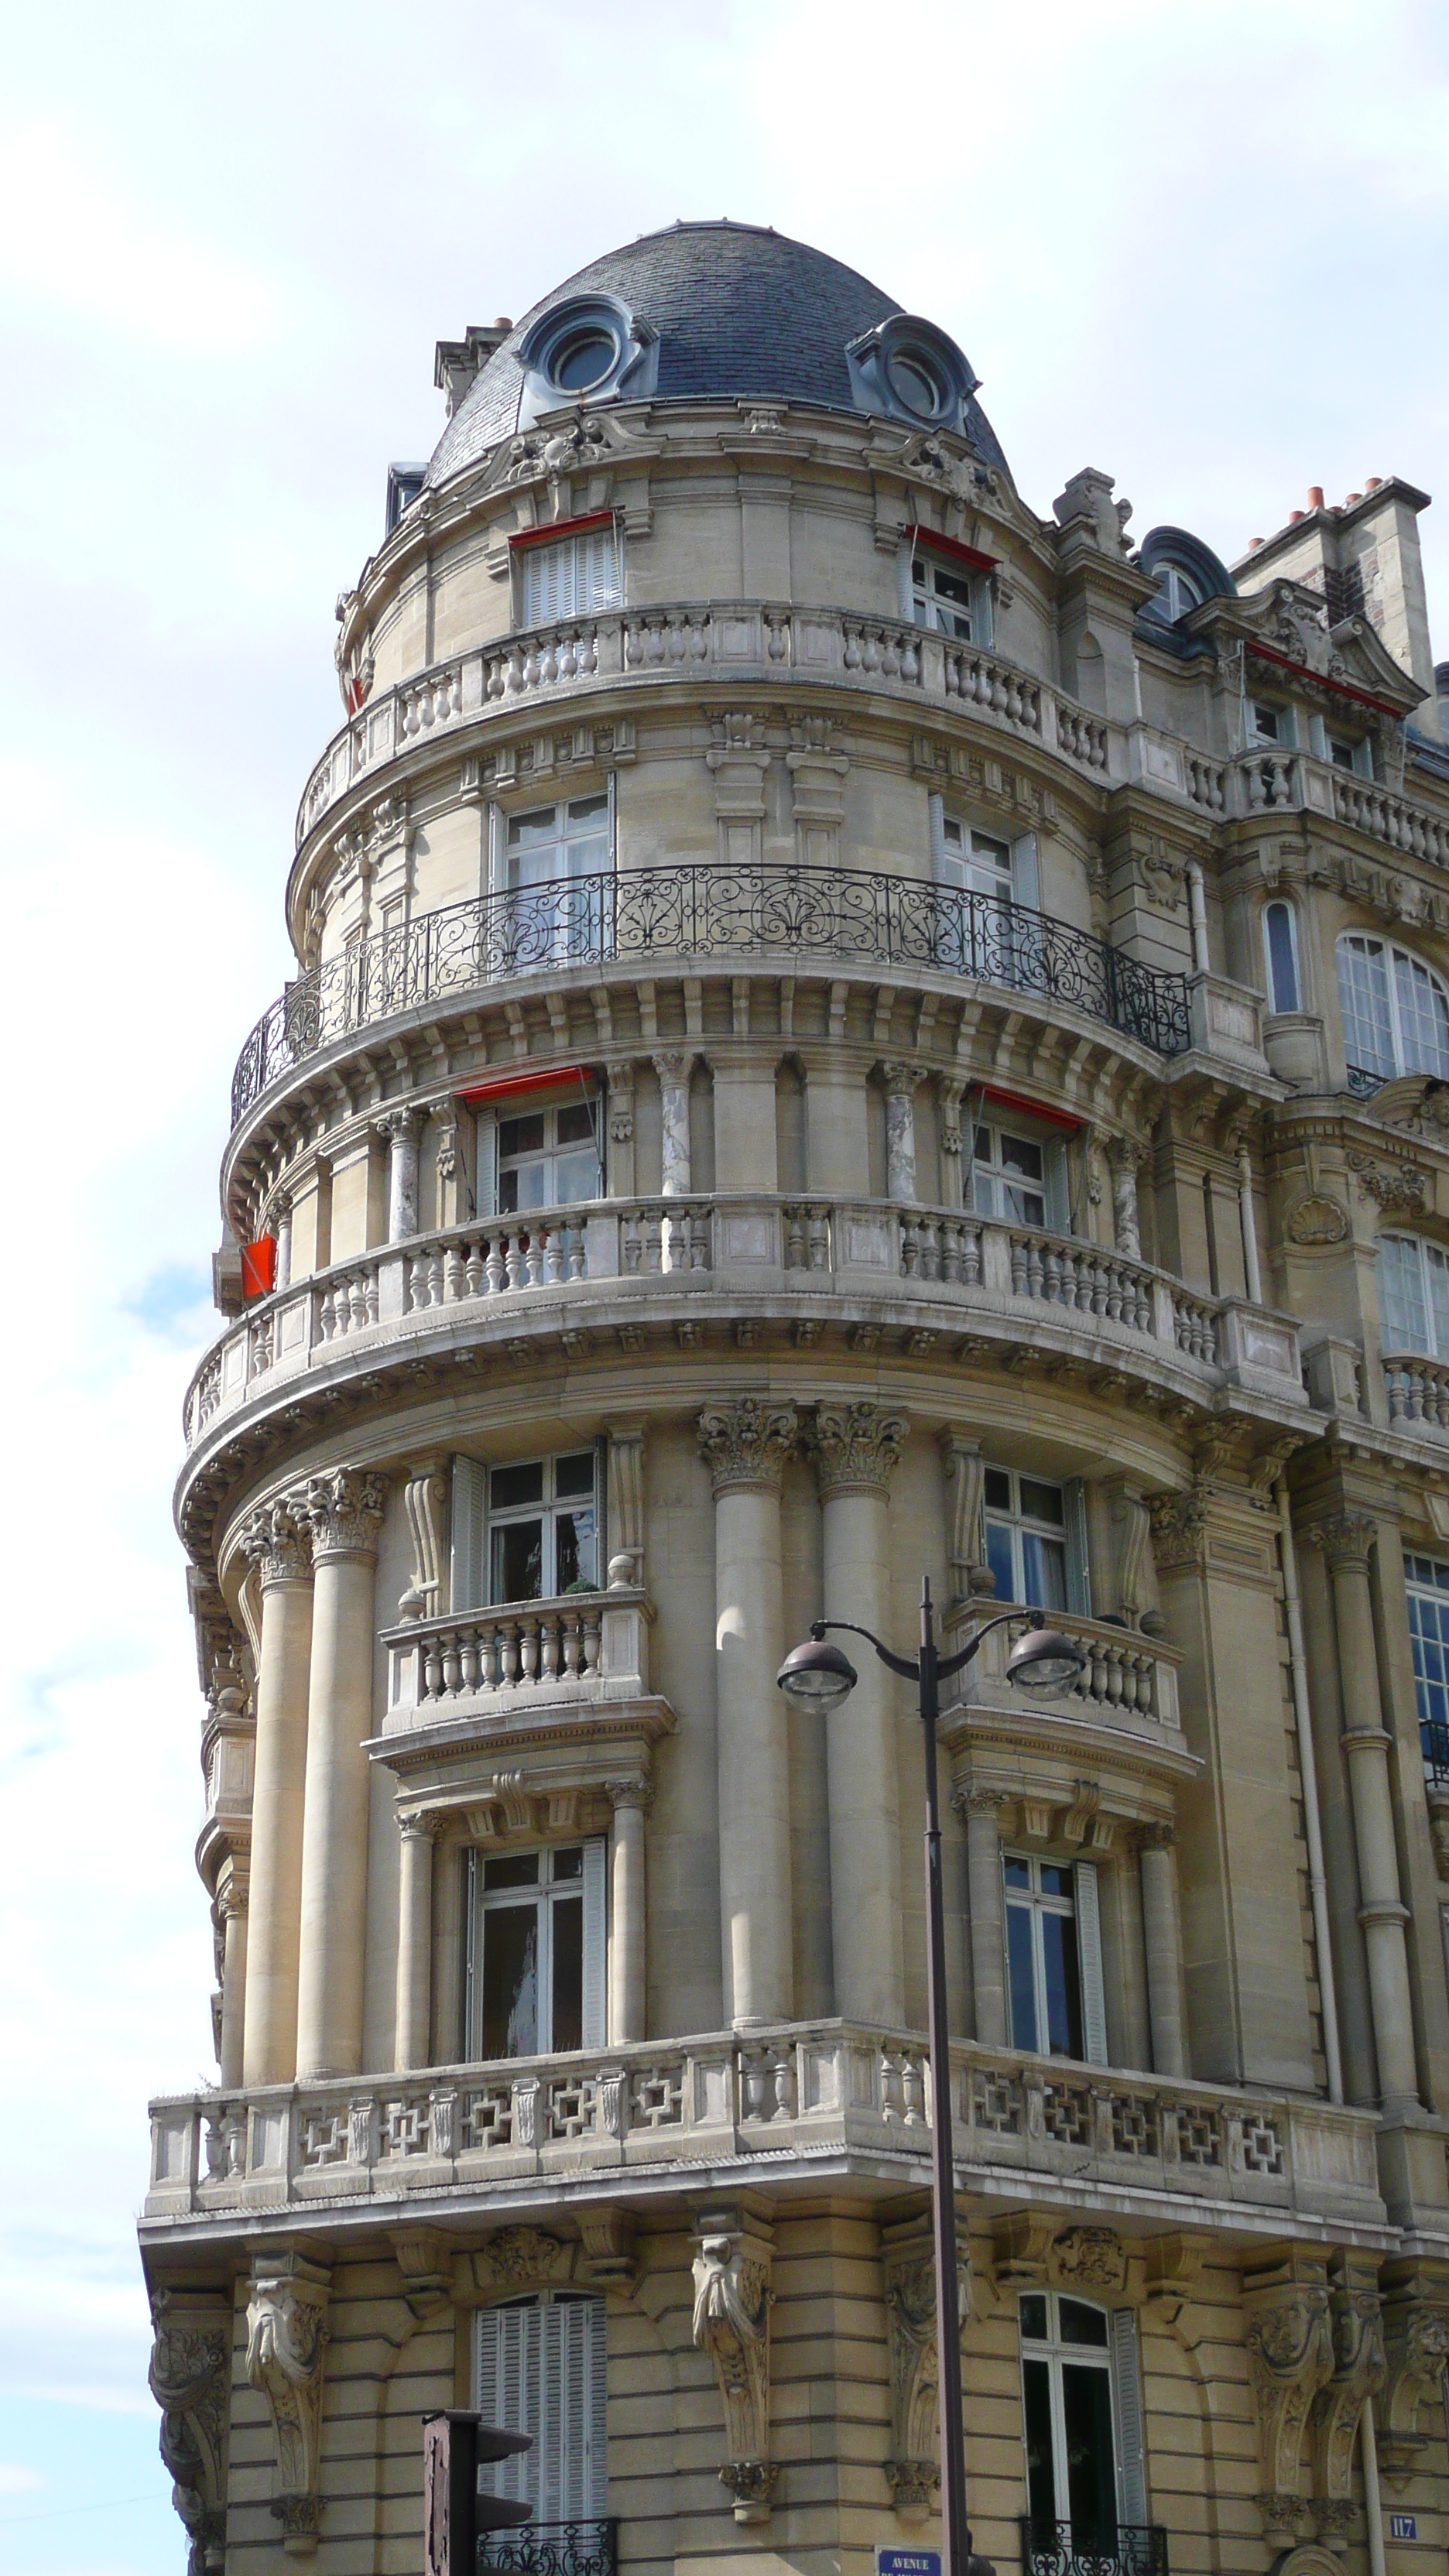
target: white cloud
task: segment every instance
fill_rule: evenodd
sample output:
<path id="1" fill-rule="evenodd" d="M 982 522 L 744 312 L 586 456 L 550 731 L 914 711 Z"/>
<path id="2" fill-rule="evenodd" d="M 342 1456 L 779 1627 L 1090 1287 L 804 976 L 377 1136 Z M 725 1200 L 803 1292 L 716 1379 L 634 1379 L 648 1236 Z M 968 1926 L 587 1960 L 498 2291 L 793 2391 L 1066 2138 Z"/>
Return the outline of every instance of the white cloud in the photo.
<path id="1" fill-rule="evenodd" d="M 46 2483 L 39 2472 L 20 2463 L 0 2460 L 0 2497 L 27 2494 L 41 2490 Z"/>

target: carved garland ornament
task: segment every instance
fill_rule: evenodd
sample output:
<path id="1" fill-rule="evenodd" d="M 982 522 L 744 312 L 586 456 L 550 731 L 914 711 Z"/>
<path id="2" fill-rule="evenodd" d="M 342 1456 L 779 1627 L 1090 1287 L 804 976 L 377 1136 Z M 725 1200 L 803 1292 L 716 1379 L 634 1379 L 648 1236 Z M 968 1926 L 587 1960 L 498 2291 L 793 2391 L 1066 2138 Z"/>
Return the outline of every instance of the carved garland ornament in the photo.
<path id="1" fill-rule="evenodd" d="M 1420 1217 L 1424 1214 L 1427 1176 L 1421 1169 L 1410 1164 L 1379 1164 L 1371 1155 L 1351 1149 L 1346 1156 L 1349 1167 L 1356 1174 L 1361 1192 L 1385 1214 L 1398 1213 Z"/>

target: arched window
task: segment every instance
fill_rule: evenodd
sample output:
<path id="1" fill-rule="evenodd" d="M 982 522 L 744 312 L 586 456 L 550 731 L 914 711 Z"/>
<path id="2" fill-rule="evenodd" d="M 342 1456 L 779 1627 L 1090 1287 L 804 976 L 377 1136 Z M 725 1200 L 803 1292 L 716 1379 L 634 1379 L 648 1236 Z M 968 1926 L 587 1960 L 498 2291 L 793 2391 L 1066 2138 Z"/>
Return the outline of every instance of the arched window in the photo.
<path id="1" fill-rule="evenodd" d="M 487 2424 L 531 2435 L 534 2447 L 483 2473 L 495 2494 L 530 2505 L 540 2524 L 582 2523 L 603 2518 L 607 2504 L 606 2311 L 602 2296 L 569 2290 L 545 2291 L 478 2310 L 475 2328 L 474 2402 Z"/>
<path id="2" fill-rule="evenodd" d="M 1377 1252 L 1377 1275 L 1382 1348 L 1387 1352 L 1415 1353 L 1449 1359 L 1449 1255 L 1438 1245 L 1416 1236 L 1396 1233 L 1380 1235 Z"/>
<path id="3" fill-rule="evenodd" d="M 1362 932 L 1341 935 L 1337 949 L 1340 995 L 1350 1086 L 1359 1087 L 1406 1073 L 1423 1072 L 1449 1079 L 1449 995 L 1437 975 L 1407 950 Z"/>
<path id="4" fill-rule="evenodd" d="M 1275 1013 L 1296 1013 L 1300 1008 L 1300 985 L 1296 945 L 1296 924 L 1293 906 L 1285 901 L 1273 901 L 1264 908 L 1263 925 L 1266 970 L 1270 1010 Z"/>

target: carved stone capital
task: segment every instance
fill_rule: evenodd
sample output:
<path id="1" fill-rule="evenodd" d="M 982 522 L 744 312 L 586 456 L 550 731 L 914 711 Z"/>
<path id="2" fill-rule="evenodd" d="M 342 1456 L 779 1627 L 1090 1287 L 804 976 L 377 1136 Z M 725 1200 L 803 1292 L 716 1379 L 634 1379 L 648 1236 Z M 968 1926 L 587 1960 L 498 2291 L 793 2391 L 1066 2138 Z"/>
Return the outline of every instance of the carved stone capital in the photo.
<path id="1" fill-rule="evenodd" d="M 1179 1566 L 1204 1564 L 1206 1556 L 1207 1489 L 1197 1478 L 1185 1491 L 1156 1493 L 1145 1497 L 1151 1530 L 1153 1560 L 1159 1572 Z"/>
<path id="2" fill-rule="evenodd" d="M 708 2355 L 714 2369 L 724 2411 L 726 2456 L 719 2475 L 735 2498 L 735 2519 L 751 2523 L 769 2518 L 776 2472 L 770 2460 L 770 2249 L 769 2239 L 734 2213 L 711 2213 L 699 2222 L 693 2266 L 694 2298 L 692 2329 L 695 2346 Z"/>
<path id="3" fill-rule="evenodd" d="M 400 1619 L 445 1616 L 450 1609 L 447 1540 L 450 1479 L 442 1459 L 418 1461 L 409 1471 L 403 1494 L 412 1546 L 411 1585 L 398 1602 Z"/>
<path id="4" fill-rule="evenodd" d="M 416 1143 L 421 1135 L 428 1112 L 422 1105 L 410 1104 L 392 1108 L 375 1117 L 372 1123 L 373 1131 L 379 1138 L 390 1146 L 395 1143 Z"/>
<path id="5" fill-rule="evenodd" d="M 311 1527 L 314 1563 L 349 1557 L 370 1558 L 375 1557 L 387 1490 L 385 1477 L 351 1468 L 340 1468 L 310 1479 L 306 1491 L 306 1508 Z"/>
<path id="6" fill-rule="evenodd" d="M 640 1811 L 647 1816 L 654 1804 L 655 1790 L 653 1782 L 644 1775 L 634 1775 L 629 1777 L 611 1780 L 604 1784 L 606 1794 L 616 1812 L 622 1808 Z"/>
<path id="7" fill-rule="evenodd" d="M 1372 1513 L 1357 1509 L 1345 1509 L 1308 1523 L 1303 1532 L 1305 1539 L 1323 1553 L 1330 1572 L 1352 1566 L 1367 1570 L 1368 1560 L 1377 1539 L 1377 1525 Z"/>
<path id="8" fill-rule="evenodd" d="M 913 1100 L 921 1078 L 916 1066 L 902 1060 L 883 1060 L 879 1068 L 882 1082 L 888 1098 L 902 1098 Z"/>
<path id="9" fill-rule="evenodd" d="M 238 1534 L 238 1544 L 251 1565 L 256 1568 L 262 1589 L 285 1582 L 300 1582 L 310 1579 L 312 1568 L 312 1533 L 303 1496 L 295 1493 L 251 1512 Z"/>
<path id="10" fill-rule="evenodd" d="M 735 1402 L 706 1405 L 697 1419 L 697 1438 L 711 1471 L 715 1494 L 740 1487 L 779 1493 L 785 1460 L 796 1443 L 800 1420 L 792 1403 L 774 1403 L 747 1396 Z"/>
<path id="11" fill-rule="evenodd" d="M 250 2385 L 266 2397 L 277 2453 L 271 2511 L 282 2527 L 284 2547 L 289 2554 L 315 2553 L 319 2528 L 319 2473 L 321 2397 L 331 2275 L 298 2256 L 284 2255 L 277 2263 L 258 2262 L 253 2272 L 247 2315 L 246 2373 Z"/>
<path id="12" fill-rule="evenodd" d="M 855 1491 L 886 1495 L 909 1428 L 907 1416 L 889 1413 L 869 1401 L 818 1404 L 806 1428 L 806 1439 L 815 1459 L 822 1497 Z"/>
<path id="13" fill-rule="evenodd" d="M 148 2376 L 151 2392 L 162 2412 L 160 2455 L 173 2481 L 173 2504 L 189 2538 L 188 2576 L 220 2576 L 225 2560 L 228 2401 L 231 2343 L 231 2300 L 224 2294 L 162 2290 L 152 2300 L 154 2338 Z"/>
<path id="14" fill-rule="evenodd" d="M 1277 2263 L 1244 2276 L 1244 2305 L 1247 2316 L 1246 2340 L 1257 2409 L 1263 2488 L 1260 2504 L 1270 2527 L 1281 2528 L 1306 2508 L 1298 2486 L 1305 2425 L 1316 2398 L 1333 2376 L 1335 2361 L 1324 2260 L 1293 2247 Z M 1266 2500 L 1283 2499 L 1281 2516 Z"/>

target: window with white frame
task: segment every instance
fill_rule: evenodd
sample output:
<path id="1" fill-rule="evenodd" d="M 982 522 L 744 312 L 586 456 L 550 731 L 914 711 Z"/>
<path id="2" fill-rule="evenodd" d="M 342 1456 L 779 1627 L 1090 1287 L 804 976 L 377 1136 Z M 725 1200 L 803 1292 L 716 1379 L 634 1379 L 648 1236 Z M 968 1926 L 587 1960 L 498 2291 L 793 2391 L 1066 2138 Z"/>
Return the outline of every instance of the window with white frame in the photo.
<path id="1" fill-rule="evenodd" d="M 610 801 L 607 792 L 560 802 L 508 818 L 506 833 L 506 880 L 509 891 L 606 874 L 611 862 Z"/>
<path id="2" fill-rule="evenodd" d="M 990 641 L 990 583 L 984 573 L 916 544 L 910 563 L 910 612 L 916 625 L 941 632 L 957 640 L 984 644 Z"/>
<path id="3" fill-rule="evenodd" d="M 1122 2551 L 1118 2526 L 1143 2531 L 1147 2517 L 1140 2374 L 1133 2310 L 1109 2311 L 1063 2293 L 1044 2290 L 1021 2294 L 1019 2312 L 1028 2513 L 1035 2549 L 1059 2564 L 1063 2552 L 1101 2555 L 1124 2567 L 1134 2562 Z"/>
<path id="4" fill-rule="evenodd" d="M 1034 1855 L 1006 1852 L 1003 1861 L 1010 2045 L 1035 2053 L 1103 2064 L 1107 2058 L 1096 1865 L 1053 1862 Z"/>
<path id="5" fill-rule="evenodd" d="M 1449 1257 L 1440 1246 L 1416 1236 L 1395 1233 L 1379 1235 L 1376 1258 L 1381 1344 L 1385 1352 L 1411 1352 L 1449 1359 Z"/>
<path id="6" fill-rule="evenodd" d="M 479 1849 L 470 1854 L 468 2009 L 470 2059 L 485 2063 L 604 2046 L 604 1841 L 597 1838 L 578 1844 L 495 1854 Z"/>
<path id="7" fill-rule="evenodd" d="M 622 604 L 620 552 L 613 523 L 550 542 L 531 543 L 517 547 L 519 626 L 526 629 Z"/>
<path id="8" fill-rule="evenodd" d="M 497 1117 L 495 1134 L 496 1208 L 498 1213 L 557 1208 L 598 1197 L 601 1186 L 601 1162 L 598 1138 L 599 1103 L 596 1097 L 513 1104 Z"/>
<path id="9" fill-rule="evenodd" d="M 987 1116 L 972 1125 L 973 1148 L 968 1201 L 976 1213 L 1010 1223 L 1063 1230 L 1068 1222 L 1065 1145 L 1061 1137 L 1030 1133 Z"/>
<path id="10" fill-rule="evenodd" d="M 1010 843 L 976 829 L 960 817 L 946 812 L 941 797 L 932 795 L 933 872 L 939 884 L 998 899 L 1004 908 L 1015 905 L 1038 909 L 1039 886 L 1035 835 L 1027 834 Z"/>
<path id="11" fill-rule="evenodd" d="M 1063 1485 L 997 1466 L 986 1467 L 983 1482 L 983 1514 L 985 1559 L 994 1579 L 996 1600 L 1042 1610 L 1072 1610 L 1088 1616 L 1084 1495 L 1078 1478 Z"/>
<path id="12" fill-rule="evenodd" d="M 534 2519 L 544 2526 L 602 2520 L 607 2510 L 606 2306 L 602 2296 L 571 2290 L 543 2290 L 535 2294 L 477 2310 L 474 2329 L 473 2403 L 486 2423 L 530 2436 L 532 2449 L 483 2470 L 481 2482 L 489 2493 L 532 2506 Z"/>
<path id="13" fill-rule="evenodd" d="M 1388 1080 L 1401 1073 L 1423 1072 L 1449 1079 L 1449 996 L 1441 979 L 1410 951 L 1364 932 L 1342 933 L 1337 944 L 1338 977 L 1346 1054 L 1350 1073 Z"/>
<path id="14" fill-rule="evenodd" d="M 1262 918 L 1266 975 L 1270 1010 L 1275 1013 L 1296 1013 L 1300 1008 L 1300 996 L 1295 913 L 1292 904 L 1279 900 L 1265 905 Z"/>
<path id="15" fill-rule="evenodd" d="M 1253 745 L 1290 749 L 1296 746 L 1296 728 L 1294 712 L 1289 704 L 1256 698 L 1248 703 L 1250 740 Z"/>
<path id="16" fill-rule="evenodd" d="M 1404 1560 L 1408 1620 L 1411 1642 L 1422 1750 L 1427 1772 L 1437 1780 L 1449 1781 L 1449 1564 L 1407 1553 Z"/>
<path id="17" fill-rule="evenodd" d="M 1373 778 L 1372 747 L 1368 737 L 1329 732 L 1326 739 L 1327 757 L 1334 766 L 1362 777 Z"/>
<path id="18" fill-rule="evenodd" d="M 489 1598 L 495 1604 L 559 1598 L 572 1590 L 591 1591 L 597 1588 L 597 1464 L 593 1449 L 530 1462 L 492 1467 L 488 1472 L 488 1540 Z"/>
<path id="19" fill-rule="evenodd" d="M 1156 568 L 1157 590 L 1157 605 L 1162 616 L 1174 624 L 1202 602 L 1202 593 L 1198 582 L 1174 564 L 1165 561 Z"/>

